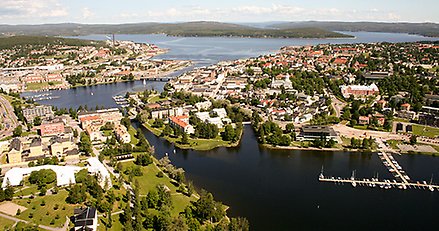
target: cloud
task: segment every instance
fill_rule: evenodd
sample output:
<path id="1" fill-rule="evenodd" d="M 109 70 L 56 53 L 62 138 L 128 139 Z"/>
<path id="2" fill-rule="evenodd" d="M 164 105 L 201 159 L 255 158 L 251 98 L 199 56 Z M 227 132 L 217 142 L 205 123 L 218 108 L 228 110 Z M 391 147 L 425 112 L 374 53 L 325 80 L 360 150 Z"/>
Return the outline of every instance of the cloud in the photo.
<path id="1" fill-rule="evenodd" d="M 88 7 L 84 7 L 82 10 L 82 19 L 89 19 L 95 16 L 95 15 Z"/>
<path id="2" fill-rule="evenodd" d="M 64 17 L 68 15 L 67 9 L 60 4 L 58 0 L 0 0 L 0 19 L 4 21 L 11 21 L 15 22 L 20 21 L 32 21 L 41 19 L 46 18 L 55 18 Z"/>

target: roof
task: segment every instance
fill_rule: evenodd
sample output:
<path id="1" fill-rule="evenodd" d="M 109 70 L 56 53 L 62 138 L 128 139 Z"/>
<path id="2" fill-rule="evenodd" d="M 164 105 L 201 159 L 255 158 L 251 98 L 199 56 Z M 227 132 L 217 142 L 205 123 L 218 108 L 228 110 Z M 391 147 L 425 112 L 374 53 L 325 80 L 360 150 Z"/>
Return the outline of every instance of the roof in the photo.
<path id="1" fill-rule="evenodd" d="M 38 171 L 44 169 L 51 169 L 56 173 L 57 177 L 57 186 L 69 185 L 71 183 L 75 183 L 75 172 L 81 171 L 82 167 L 72 166 L 43 165 L 45 166 L 40 166 L 28 168 L 21 168 L 15 167 L 6 172 L 5 176 L 2 183 L 2 189 L 8 185 L 15 186 L 19 186 L 22 181 L 24 176 L 28 175 L 34 171 Z"/>
<path id="2" fill-rule="evenodd" d="M 15 138 L 11 141 L 10 146 L 12 151 L 12 149 L 19 151 L 21 148 L 21 143 L 20 139 L 16 138 Z"/>
<path id="3" fill-rule="evenodd" d="M 42 141 L 40 137 L 36 137 L 34 138 L 33 138 L 31 142 L 30 147 L 35 147 L 40 146 L 42 145 Z"/>
<path id="4" fill-rule="evenodd" d="M 322 126 L 311 125 L 307 126 L 303 126 L 302 128 L 302 131 L 306 133 L 329 133 L 331 135 L 336 135 L 334 130 L 330 127 L 326 126 Z"/>
<path id="5" fill-rule="evenodd" d="M 86 208 L 78 208 L 74 210 L 75 217 L 74 219 L 74 223 L 75 227 L 81 227 L 92 226 L 96 220 L 97 212 L 96 208 L 92 207 L 88 207 Z M 84 230 L 87 230 L 85 227 Z"/>
<path id="6" fill-rule="evenodd" d="M 188 126 L 189 124 L 183 121 L 182 119 L 188 118 L 188 116 L 171 116 L 170 119 L 171 121 L 179 126 L 184 128 Z"/>

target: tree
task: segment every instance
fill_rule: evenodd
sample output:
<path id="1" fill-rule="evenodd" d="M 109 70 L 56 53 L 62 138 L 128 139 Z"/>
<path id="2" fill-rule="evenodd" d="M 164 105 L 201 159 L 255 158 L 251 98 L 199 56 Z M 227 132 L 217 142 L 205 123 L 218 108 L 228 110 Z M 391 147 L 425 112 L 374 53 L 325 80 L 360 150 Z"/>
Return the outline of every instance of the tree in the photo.
<path id="1" fill-rule="evenodd" d="M 152 163 L 152 159 L 150 155 L 148 154 L 140 154 L 136 157 L 135 164 L 143 166 L 147 166 Z"/>
<path id="2" fill-rule="evenodd" d="M 34 118 L 33 122 L 34 126 L 40 126 L 42 122 L 41 118 L 38 116 Z"/>
<path id="3" fill-rule="evenodd" d="M 189 138 L 187 133 L 185 132 L 183 132 L 181 142 L 183 144 L 189 144 Z"/>
<path id="4" fill-rule="evenodd" d="M 13 137 L 20 137 L 22 134 L 22 126 L 20 125 L 16 127 L 13 131 Z"/>
<path id="5" fill-rule="evenodd" d="M 162 136 L 170 136 L 173 132 L 173 131 L 172 127 L 168 124 L 166 124 L 164 129 L 162 133 Z"/>
<path id="6" fill-rule="evenodd" d="M 80 136 L 79 150 L 87 155 L 91 155 L 92 151 L 92 146 L 90 138 L 85 132 L 82 132 Z"/>
<path id="7" fill-rule="evenodd" d="M 223 133 L 223 137 L 222 137 L 224 141 L 231 141 L 235 139 L 236 135 L 234 128 L 232 127 L 233 126 L 229 124 L 225 126 L 225 131 Z"/>
<path id="8" fill-rule="evenodd" d="M 69 194 L 66 200 L 67 202 L 73 204 L 77 204 L 85 202 L 85 201 L 87 197 L 86 191 L 86 187 L 82 184 L 76 184 L 72 186 L 69 191 Z"/>
<path id="9" fill-rule="evenodd" d="M 245 218 L 239 217 L 237 218 L 231 218 L 229 226 L 229 231 L 248 231 L 249 229 L 249 223 L 247 219 Z"/>
<path id="10" fill-rule="evenodd" d="M 417 136 L 416 135 L 412 135 L 410 138 L 410 143 L 411 145 L 415 145 L 417 142 Z"/>
<path id="11" fill-rule="evenodd" d="M 286 130 L 285 131 L 286 133 L 290 133 L 294 131 L 295 129 L 295 127 L 293 123 L 290 123 L 286 125 Z"/>
<path id="12" fill-rule="evenodd" d="M 223 206 L 220 202 L 216 202 L 214 199 L 212 194 L 204 190 L 201 191 L 200 197 L 194 204 L 194 214 L 197 219 L 201 222 L 203 222 L 207 220 L 211 220 L 213 222 L 217 222 L 222 219 L 225 215 L 225 212 Z"/>

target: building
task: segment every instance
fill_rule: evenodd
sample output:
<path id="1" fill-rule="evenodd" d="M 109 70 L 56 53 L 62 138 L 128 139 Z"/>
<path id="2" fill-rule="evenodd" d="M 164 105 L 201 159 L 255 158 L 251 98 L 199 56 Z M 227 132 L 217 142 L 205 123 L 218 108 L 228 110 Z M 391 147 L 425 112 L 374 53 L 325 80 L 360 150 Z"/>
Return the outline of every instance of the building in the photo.
<path id="1" fill-rule="evenodd" d="M 185 113 L 184 112 L 183 108 L 179 107 L 177 108 L 159 108 L 151 110 L 151 118 L 154 119 L 163 119 L 167 118 L 171 116 L 181 116 Z"/>
<path id="2" fill-rule="evenodd" d="M 88 207 L 86 208 L 78 208 L 74 209 L 74 219 L 73 217 L 74 229 L 76 231 L 87 231 L 85 230 L 95 231 L 97 230 L 98 220 L 97 212 L 96 208 L 92 207 Z"/>
<path id="3" fill-rule="evenodd" d="M 79 152 L 71 137 L 66 137 L 56 136 L 58 137 L 53 137 L 50 141 L 50 151 L 52 156 L 59 157 L 70 155 L 74 155 L 79 154 Z"/>
<path id="4" fill-rule="evenodd" d="M 23 112 L 23 116 L 26 118 L 27 122 L 31 123 L 35 117 L 48 118 L 52 118 L 53 116 L 52 106 L 42 105 L 38 105 L 40 106 L 35 106 L 30 108 L 26 108 L 22 110 Z"/>
<path id="5" fill-rule="evenodd" d="M 36 137 L 34 138 L 33 138 L 30 144 L 29 151 L 29 156 L 27 157 L 32 158 L 45 156 L 44 155 L 42 144 L 42 141 L 40 137 Z"/>
<path id="6" fill-rule="evenodd" d="M 88 230 L 92 231 L 96 231 L 97 229 L 98 222 L 97 209 L 93 207 L 88 207 L 86 208 L 75 208 L 74 211 L 74 219 L 73 217 L 74 229 L 76 231 L 84 231 Z"/>
<path id="7" fill-rule="evenodd" d="M 367 116 L 360 116 L 359 119 L 359 124 L 362 125 L 368 125 L 370 122 L 370 118 Z"/>
<path id="8" fill-rule="evenodd" d="M 106 168 L 99 160 L 97 157 L 92 157 L 88 159 L 87 160 L 88 164 L 89 164 L 88 168 L 88 172 L 97 176 L 98 181 L 100 186 L 105 190 L 111 188 L 112 184 L 110 174 Z"/>
<path id="9" fill-rule="evenodd" d="M 75 183 L 75 173 L 79 172 L 83 167 L 70 166 L 46 165 L 42 166 L 39 166 L 27 168 L 22 168 L 16 167 L 9 170 L 6 173 L 2 183 L 2 189 L 8 186 L 18 186 L 22 184 L 24 178 L 29 175 L 34 171 L 38 171 L 44 169 L 48 169 L 53 170 L 56 174 L 56 178 L 57 186 L 64 186 Z"/>
<path id="10" fill-rule="evenodd" d="M 122 143 L 130 143 L 131 141 L 131 136 L 128 131 L 126 127 L 122 125 L 117 125 L 114 129 L 115 134 L 117 139 Z"/>
<path id="11" fill-rule="evenodd" d="M 61 121 L 62 122 L 49 123 L 45 123 L 40 125 L 40 135 L 44 137 L 47 136 L 55 136 L 64 133 L 65 131 L 64 123 Z"/>
<path id="12" fill-rule="evenodd" d="M 311 141 L 317 139 L 325 138 L 327 140 L 333 139 L 333 140 L 337 141 L 338 139 L 336 132 L 330 127 L 326 126 L 314 126 L 308 125 L 310 126 L 303 126 L 297 138 L 298 141 Z"/>
<path id="13" fill-rule="evenodd" d="M 212 105 L 211 101 L 206 101 L 202 102 L 199 102 L 195 104 L 195 107 L 199 110 L 208 110 Z"/>
<path id="14" fill-rule="evenodd" d="M 8 158 L 8 163 L 13 164 L 22 162 L 22 157 L 21 159 L 22 151 L 22 144 L 20 140 L 21 139 L 15 138 L 11 141 L 10 145 L 10 149 L 7 156 Z"/>
<path id="15" fill-rule="evenodd" d="M 360 85 L 350 85 L 348 86 L 344 85 L 339 88 L 341 88 L 341 92 L 345 98 L 349 98 L 351 94 L 352 95 L 355 97 L 361 97 L 375 95 L 379 94 L 379 90 L 377 86 L 373 83 L 372 84 L 368 86 Z"/>
<path id="16" fill-rule="evenodd" d="M 185 115 L 181 116 L 173 116 L 169 117 L 169 123 L 172 127 L 180 129 L 181 131 L 186 133 L 188 134 L 192 134 L 196 131 L 195 130 L 193 126 L 189 124 L 189 116 Z"/>
<path id="17" fill-rule="evenodd" d="M 226 108 L 216 108 L 212 110 L 213 113 L 217 113 L 215 114 L 222 119 L 227 117 L 227 113 L 225 109 Z"/>

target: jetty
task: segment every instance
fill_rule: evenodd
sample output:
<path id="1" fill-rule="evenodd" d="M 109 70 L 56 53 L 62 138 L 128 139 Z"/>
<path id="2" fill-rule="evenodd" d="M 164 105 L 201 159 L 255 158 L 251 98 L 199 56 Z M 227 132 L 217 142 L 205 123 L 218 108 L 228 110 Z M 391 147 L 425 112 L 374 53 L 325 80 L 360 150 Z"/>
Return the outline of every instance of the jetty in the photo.
<path id="1" fill-rule="evenodd" d="M 378 155 L 382 162 L 393 176 L 396 178 L 392 180 L 388 179 L 379 179 L 378 176 L 370 179 L 366 178 L 361 179 L 355 177 L 355 169 L 352 173 L 352 176 L 349 178 L 335 177 L 330 177 L 324 176 L 323 171 L 323 167 L 321 173 L 319 176 L 319 181 L 324 182 L 330 182 L 338 184 L 350 184 L 354 187 L 363 186 L 375 188 L 376 187 L 384 189 L 388 189 L 395 188 L 404 190 L 409 189 L 417 189 L 434 191 L 437 190 L 439 191 L 439 185 L 432 184 L 432 178 L 428 184 L 426 181 L 419 182 L 419 181 L 414 182 L 411 179 L 403 169 L 399 163 L 395 160 L 391 154 L 383 151 L 378 153 Z"/>

